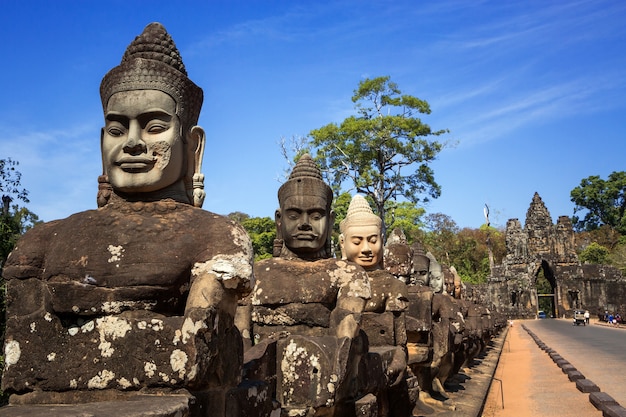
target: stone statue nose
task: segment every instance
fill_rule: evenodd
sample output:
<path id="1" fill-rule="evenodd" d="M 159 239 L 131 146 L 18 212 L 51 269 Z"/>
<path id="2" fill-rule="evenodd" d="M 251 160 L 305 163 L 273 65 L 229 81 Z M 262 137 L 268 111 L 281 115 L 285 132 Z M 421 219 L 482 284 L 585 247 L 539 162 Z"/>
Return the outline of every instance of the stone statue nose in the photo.
<path id="1" fill-rule="evenodd" d="M 128 138 L 124 146 L 124 152 L 132 154 L 143 153 L 146 148 L 145 142 L 141 138 L 141 130 L 137 123 L 131 122 L 128 133 Z"/>
<path id="2" fill-rule="evenodd" d="M 307 214 L 303 214 L 301 218 L 300 224 L 300 228 L 306 230 L 312 229 L 312 228 L 310 224 L 309 217 Z"/>

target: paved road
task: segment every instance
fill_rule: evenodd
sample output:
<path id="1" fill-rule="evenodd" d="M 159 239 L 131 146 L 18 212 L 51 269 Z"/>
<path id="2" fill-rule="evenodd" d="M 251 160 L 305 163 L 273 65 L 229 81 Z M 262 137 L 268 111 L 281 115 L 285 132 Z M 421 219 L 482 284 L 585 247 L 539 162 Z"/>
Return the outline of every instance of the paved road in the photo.
<path id="1" fill-rule="evenodd" d="M 593 322 L 588 326 L 573 326 L 571 320 L 561 319 L 545 319 L 541 320 L 523 320 L 524 325 L 538 336 L 545 344 L 553 349 L 569 362 L 587 378 L 591 380 L 624 407 L 626 406 L 626 329 L 601 326 Z"/>

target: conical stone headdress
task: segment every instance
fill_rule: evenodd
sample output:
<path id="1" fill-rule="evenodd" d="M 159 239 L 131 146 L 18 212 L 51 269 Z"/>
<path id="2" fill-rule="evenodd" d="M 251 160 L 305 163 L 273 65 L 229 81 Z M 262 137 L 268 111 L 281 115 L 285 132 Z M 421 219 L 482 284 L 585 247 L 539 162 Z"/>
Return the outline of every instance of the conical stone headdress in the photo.
<path id="1" fill-rule="evenodd" d="M 375 225 L 381 228 L 382 222 L 379 216 L 375 215 L 365 197 L 357 194 L 352 198 L 345 218 L 340 223 L 340 231 L 343 233 L 347 227 L 355 225 Z"/>
<path id="2" fill-rule="evenodd" d="M 325 198 L 329 206 L 332 202 L 333 194 L 332 189 L 322 179 L 321 171 L 308 153 L 302 155 L 296 164 L 287 181 L 278 189 L 278 196 L 279 202 L 283 202 L 288 197 L 294 195 L 314 195 Z"/>
<path id="3" fill-rule="evenodd" d="M 100 88 L 101 102 L 105 110 L 109 99 L 115 93 L 123 91 L 142 90 L 159 90 L 169 95 L 176 101 L 178 109 L 177 113 L 183 126 L 189 128 L 197 124 L 203 98 L 203 91 L 189 79 L 180 54 L 171 37 L 160 23 L 150 23 L 144 30 L 128 47 L 119 66 L 112 69 L 104 76 Z"/>

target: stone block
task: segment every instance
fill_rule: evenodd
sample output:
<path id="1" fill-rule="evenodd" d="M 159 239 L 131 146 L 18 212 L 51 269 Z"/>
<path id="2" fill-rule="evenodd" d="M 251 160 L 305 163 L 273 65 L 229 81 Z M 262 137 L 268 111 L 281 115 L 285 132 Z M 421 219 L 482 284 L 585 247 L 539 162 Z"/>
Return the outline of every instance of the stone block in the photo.
<path id="1" fill-rule="evenodd" d="M 348 338 L 322 337 L 291 336 L 279 341 L 277 347 L 278 362 L 277 367 L 277 400 L 285 407 L 305 408 L 332 407 L 344 397 L 354 395 L 349 389 L 356 372 L 354 358 L 351 354 L 352 343 Z"/>
<path id="2" fill-rule="evenodd" d="M 619 405 L 608 405 L 603 411 L 603 417 L 626 417 L 626 408 L 623 407 Z"/>
<path id="3" fill-rule="evenodd" d="M 92 402 L 88 402 L 76 404 L 65 404 L 11 405 L 0 408 L 0 417 L 21 417 L 25 416 L 34 417 L 75 417 L 79 416 L 102 417 L 143 417 L 147 416 L 156 417 L 171 417 L 190 416 L 190 409 L 189 405 L 192 398 L 188 395 L 135 395 L 124 400 Z"/>
<path id="4" fill-rule="evenodd" d="M 567 360 L 560 358 L 562 359 L 560 359 L 556 361 L 555 362 L 558 367 L 562 369 L 564 366 L 568 366 L 571 365 Z"/>
<path id="5" fill-rule="evenodd" d="M 225 406 L 225 417 L 245 416 L 269 417 L 274 410 L 274 406 L 268 384 L 262 381 L 244 381 L 237 387 L 228 391 L 226 395 Z"/>
<path id="6" fill-rule="evenodd" d="M 567 372 L 568 378 L 571 382 L 581 379 L 585 379 L 585 377 L 582 373 L 577 370 Z"/>
<path id="7" fill-rule="evenodd" d="M 568 374 L 571 372 L 576 371 L 576 369 L 572 364 L 568 363 L 567 364 L 563 364 L 560 369 L 564 372 L 562 373 Z"/>
<path id="8" fill-rule="evenodd" d="M 260 306 L 253 306 L 252 311 L 252 321 L 256 323 L 271 325 L 291 325 L 302 324 L 312 326 L 329 327 L 330 323 L 330 316 L 331 312 L 329 308 L 323 304 L 319 303 L 309 303 L 305 304 L 299 303 L 292 303 L 276 307 Z"/>
<path id="9" fill-rule="evenodd" d="M 576 380 L 576 388 L 580 391 L 584 393 L 599 392 L 600 388 L 594 383 L 591 380 L 587 379 L 578 379 L 580 380 Z"/>
<path id="10" fill-rule="evenodd" d="M 609 406 L 619 405 L 611 396 L 604 392 L 593 392 L 589 394 L 589 401 L 599 410 L 603 410 Z"/>
<path id="11" fill-rule="evenodd" d="M 394 333 L 394 316 L 392 312 L 387 312 L 383 313 L 362 313 L 361 329 L 367 334 L 370 346 L 394 345 L 395 340 Z"/>
<path id="12" fill-rule="evenodd" d="M 94 318 L 71 316 L 60 317 L 43 310 L 27 316 L 10 318 L 7 322 L 6 365 L 2 380 L 2 389 L 9 392 L 88 390 L 102 390 L 106 389 L 133 390 L 146 387 L 205 389 L 213 384 L 235 386 L 239 383 L 243 352 L 240 335 L 229 318 L 211 311 L 197 309 L 184 316 L 167 317 L 146 311 L 131 316 L 111 315 Z"/>

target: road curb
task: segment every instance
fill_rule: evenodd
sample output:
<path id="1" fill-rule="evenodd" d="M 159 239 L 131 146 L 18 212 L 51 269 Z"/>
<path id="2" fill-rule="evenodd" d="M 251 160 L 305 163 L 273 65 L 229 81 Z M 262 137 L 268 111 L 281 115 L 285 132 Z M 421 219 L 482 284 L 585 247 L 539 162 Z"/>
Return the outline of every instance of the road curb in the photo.
<path id="1" fill-rule="evenodd" d="M 526 331 L 540 348 L 545 351 L 558 366 L 568 375 L 568 379 L 576 384 L 576 387 L 580 392 L 589 394 L 589 401 L 594 407 L 603 413 L 603 417 L 626 417 L 626 408 L 623 407 L 609 395 L 601 390 L 593 381 L 587 379 L 571 364 L 557 353 L 542 342 L 540 338 L 524 325 L 522 323 L 522 328 Z"/>

